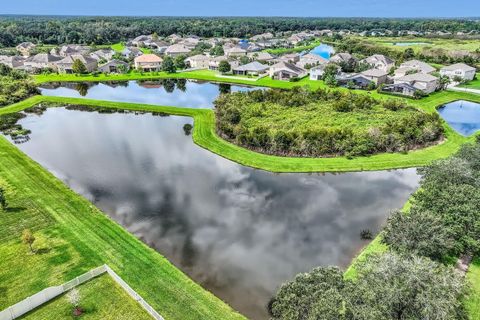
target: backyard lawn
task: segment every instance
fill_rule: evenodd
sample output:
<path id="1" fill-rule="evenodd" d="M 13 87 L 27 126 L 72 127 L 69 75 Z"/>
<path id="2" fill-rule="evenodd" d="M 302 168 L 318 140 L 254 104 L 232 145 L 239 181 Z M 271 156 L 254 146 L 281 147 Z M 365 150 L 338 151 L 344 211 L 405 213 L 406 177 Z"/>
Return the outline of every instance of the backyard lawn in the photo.
<path id="1" fill-rule="evenodd" d="M 143 243 L 112 220 L 88 201 L 74 192 L 45 169 L 29 158 L 16 147 L 4 138 L 0 136 L 0 185 L 5 189 L 9 207 L 5 212 L 0 212 L 0 294 L 0 311 L 5 308 L 47 287 L 61 284 L 103 264 L 107 264 L 135 290 L 167 320 L 226 319 L 245 319 L 219 299 L 195 283 L 160 254 Z M 24 228 L 30 228 L 36 238 L 33 247 L 37 254 L 31 254 L 27 246 L 21 242 L 21 235 Z"/>
<path id="2" fill-rule="evenodd" d="M 86 320 L 149 320 L 154 319 L 107 274 L 104 274 L 77 287 L 81 298 L 80 302 L 80 306 L 84 313 L 82 314 L 81 319 Z M 41 320 L 64 319 L 75 319 L 72 313 L 72 306 L 67 297 L 67 294 L 64 294 L 30 312 L 19 319 L 26 320 Z"/>
<path id="3" fill-rule="evenodd" d="M 467 83 L 468 84 L 461 85 L 461 87 L 475 89 L 480 89 L 480 73 L 477 73 L 476 79 L 473 80 Z"/>

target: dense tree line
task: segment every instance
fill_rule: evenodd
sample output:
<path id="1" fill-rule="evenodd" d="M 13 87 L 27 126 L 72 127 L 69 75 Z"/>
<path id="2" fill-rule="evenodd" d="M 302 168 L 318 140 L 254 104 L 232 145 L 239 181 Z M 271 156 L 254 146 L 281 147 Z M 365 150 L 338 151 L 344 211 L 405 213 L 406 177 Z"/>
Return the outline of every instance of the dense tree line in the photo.
<path id="1" fill-rule="evenodd" d="M 24 41 L 57 45 L 67 43 L 90 44 L 109 44 L 127 40 L 142 34 L 151 34 L 155 33 L 160 36 L 167 36 L 174 33 L 185 35 L 194 34 L 203 37 L 246 37 L 266 32 L 300 31 L 307 29 L 329 29 L 336 30 L 347 29 L 358 32 L 365 31 L 384 30 L 399 31 L 403 30 L 464 32 L 475 31 L 480 31 L 480 24 L 474 20 L 464 19 L 392 19 L 356 18 L 288 18 L 272 17 L 268 18 L 252 17 L 230 17 L 226 18 L 214 17 L 93 17 L 63 17 L 1 16 L 0 21 L 0 47 L 11 47 Z"/>
<path id="2" fill-rule="evenodd" d="M 321 89 L 314 91 L 297 87 L 292 90 L 258 90 L 247 92 L 238 92 L 220 96 L 215 103 L 217 133 L 224 138 L 251 149 L 269 154 L 312 157 L 340 155 L 357 156 L 385 152 L 405 151 L 434 143 L 443 136 L 443 128 L 439 116 L 435 113 L 425 113 L 406 105 L 402 100 L 378 100 L 364 94 Z M 290 112 L 292 108 L 299 108 L 303 113 L 297 116 L 317 119 L 319 123 L 325 119 L 345 119 L 343 124 L 306 126 L 302 121 L 296 122 L 297 115 Z M 281 126 L 276 127 L 270 123 L 271 117 L 264 113 L 282 115 L 295 125 L 288 128 Z M 380 114 L 387 115 L 374 125 L 368 124 L 368 120 Z"/>
<path id="3" fill-rule="evenodd" d="M 0 64 L 0 107 L 14 103 L 25 99 L 30 96 L 38 93 L 38 89 L 33 81 L 25 72 L 13 69 L 3 64 Z"/>
<path id="4" fill-rule="evenodd" d="M 413 195 L 412 205 L 408 212 L 401 211 L 395 212 L 388 222 L 385 230 L 380 237 L 388 246 L 387 252 L 370 255 L 355 265 L 356 275 L 345 278 L 341 270 L 333 267 L 323 267 L 317 268 L 308 273 L 299 274 L 293 280 L 282 285 L 268 307 L 273 320 L 297 320 L 322 319 L 326 320 L 349 319 L 389 320 L 402 319 L 468 319 L 463 300 L 470 293 L 461 271 L 454 269 L 452 262 L 462 255 L 478 255 L 480 251 L 480 160 L 480 137 L 477 137 L 477 142 L 464 145 L 457 154 L 450 158 L 436 161 L 427 167 L 418 170 L 422 177 L 419 190 Z"/>

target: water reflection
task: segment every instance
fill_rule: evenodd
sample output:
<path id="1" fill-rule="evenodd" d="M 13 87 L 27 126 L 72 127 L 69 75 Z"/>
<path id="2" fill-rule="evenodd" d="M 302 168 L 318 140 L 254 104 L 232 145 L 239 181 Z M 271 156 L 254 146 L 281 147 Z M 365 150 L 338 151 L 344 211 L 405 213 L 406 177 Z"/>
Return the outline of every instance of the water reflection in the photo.
<path id="1" fill-rule="evenodd" d="M 447 104 L 439 108 L 438 111 L 442 118 L 454 129 L 459 133 L 465 136 L 469 136 L 473 134 L 480 129 L 480 104 L 478 103 L 467 101 L 462 100 L 458 100 Z"/>
<path id="2" fill-rule="evenodd" d="M 240 91 L 258 90 L 260 88 L 226 84 L 216 84 L 208 82 L 180 79 L 162 79 L 160 80 L 147 80 L 123 82 L 106 82 L 96 83 L 92 82 L 72 83 L 53 83 L 45 84 L 40 88 L 42 95 L 50 96 L 81 97 L 93 99 L 152 104 L 196 108 L 212 108 L 214 101 L 220 93 L 226 93 Z"/>
<path id="3" fill-rule="evenodd" d="M 366 243 L 359 238 L 362 229 L 377 231 L 391 209 L 401 207 L 418 184 L 418 177 L 414 169 L 393 171 L 340 174 L 274 174 L 244 167 L 215 155 L 196 146 L 184 132 L 183 125 L 192 123 L 188 118 L 176 117 L 161 118 L 149 115 L 119 114 L 102 114 L 57 108 L 47 110 L 42 117 L 31 115 L 21 120 L 21 124 L 32 131 L 31 140 L 19 146 L 27 154 L 50 170 L 74 189 L 88 198 L 126 228 L 163 254 L 198 282 L 251 319 L 268 319 L 265 306 L 280 284 L 297 274 L 319 265 L 347 265 L 360 247 Z"/>

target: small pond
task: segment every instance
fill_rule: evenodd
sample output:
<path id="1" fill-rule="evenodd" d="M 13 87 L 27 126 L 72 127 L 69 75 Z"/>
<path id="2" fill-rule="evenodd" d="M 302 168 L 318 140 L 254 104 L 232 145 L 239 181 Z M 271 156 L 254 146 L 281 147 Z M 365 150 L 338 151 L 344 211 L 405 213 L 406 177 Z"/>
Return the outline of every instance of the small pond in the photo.
<path id="1" fill-rule="evenodd" d="M 178 79 L 163 79 L 161 80 L 151 80 L 120 82 L 104 82 L 98 83 L 94 82 L 68 83 L 51 83 L 42 85 L 40 89 L 42 94 L 46 96 L 57 96 L 126 102 L 195 108 L 212 108 L 214 101 L 221 92 L 232 92 L 239 91 L 258 90 L 259 88 L 244 86 L 225 84 L 218 84 L 201 81 Z"/>
<path id="2" fill-rule="evenodd" d="M 335 51 L 333 47 L 329 45 L 325 44 L 321 44 L 312 50 L 311 49 L 310 53 L 316 54 L 326 59 L 330 59 L 331 55 L 333 55 Z"/>
<path id="3" fill-rule="evenodd" d="M 431 45 L 431 43 L 423 42 L 422 42 L 395 42 L 397 43 L 392 43 L 393 46 L 400 46 L 404 47 L 411 46 Z"/>
<path id="4" fill-rule="evenodd" d="M 459 133 L 465 136 L 469 136 L 473 134 L 480 129 L 480 104 L 478 103 L 467 101 L 462 100 L 458 100 L 447 104 L 439 108 L 438 111 L 442 118 L 454 129 Z"/>
<path id="5" fill-rule="evenodd" d="M 347 266 L 360 249 L 369 242 L 360 239 L 360 232 L 365 229 L 378 232 L 392 209 L 402 207 L 412 192 L 417 188 L 419 179 L 415 169 L 338 174 L 275 174 L 242 166 L 218 156 L 197 146 L 183 128 L 184 124 L 193 122 L 189 118 L 146 114 L 122 113 L 107 114 L 51 107 L 42 116 L 30 115 L 18 122 L 26 129 L 31 130 L 30 139 L 17 146 L 26 154 L 49 170 L 77 192 L 83 195 L 131 232 L 164 255 L 197 282 L 251 319 L 268 320 L 266 305 L 279 286 L 300 272 L 305 272 L 316 266 L 334 265 Z"/>

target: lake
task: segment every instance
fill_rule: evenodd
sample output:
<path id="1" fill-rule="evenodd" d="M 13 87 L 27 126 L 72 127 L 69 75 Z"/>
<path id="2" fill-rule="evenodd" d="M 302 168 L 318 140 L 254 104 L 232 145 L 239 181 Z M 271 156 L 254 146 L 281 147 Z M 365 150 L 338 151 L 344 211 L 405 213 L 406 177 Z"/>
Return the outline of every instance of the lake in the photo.
<path id="1" fill-rule="evenodd" d="M 459 133 L 465 136 L 469 136 L 473 134 L 480 129 L 480 104 L 478 103 L 461 100 L 459 100 L 447 104 L 437 109 L 441 117 L 454 129 Z"/>
<path id="2" fill-rule="evenodd" d="M 334 48 L 332 46 L 325 44 L 321 44 L 312 50 L 311 49 L 310 53 L 316 54 L 328 60 L 329 58 L 330 60 L 330 56 L 334 54 L 335 52 Z"/>
<path id="3" fill-rule="evenodd" d="M 93 82 L 71 83 L 53 83 L 45 84 L 40 87 L 41 94 L 47 96 L 58 96 L 126 102 L 152 104 L 170 106 L 177 106 L 193 108 L 212 108 L 214 101 L 221 92 L 229 92 L 258 90 L 258 87 L 253 87 L 225 84 L 218 84 L 201 81 L 178 79 L 163 79 L 161 80 L 135 81 L 121 82 L 105 82 L 97 83 Z"/>
<path id="4" fill-rule="evenodd" d="M 165 117 L 148 114 L 121 113 L 107 114 L 58 108 L 50 108 L 42 115 L 29 115 L 18 123 L 31 131 L 30 140 L 17 146 L 30 157 L 45 167 L 77 192 L 87 198 L 136 236 L 165 256 L 193 279 L 251 319 L 268 320 L 266 305 L 279 286 L 300 272 L 306 272 L 316 266 L 337 265 L 345 267 L 367 242 L 360 239 L 360 231 L 368 229 L 376 234 L 392 210 L 401 207 L 418 185 L 419 179 L 415 169 L 337 174 L 275 174 L 242 166 L 198 147 L 184 131 L 184 124 L 193 122 L 189 118 L 170 116 Z"/>

